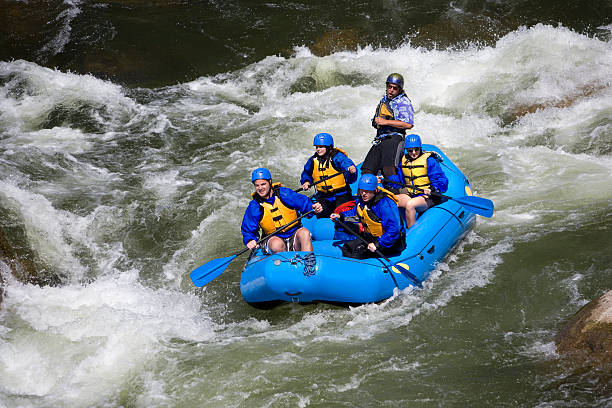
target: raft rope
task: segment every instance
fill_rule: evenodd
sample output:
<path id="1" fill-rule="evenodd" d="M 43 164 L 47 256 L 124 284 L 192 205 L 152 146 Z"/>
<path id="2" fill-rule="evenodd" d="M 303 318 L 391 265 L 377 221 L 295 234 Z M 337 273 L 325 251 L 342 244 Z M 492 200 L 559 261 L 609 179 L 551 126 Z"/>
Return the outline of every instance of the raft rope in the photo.
<path id="1" fill-rule="evenodd" d="M 291 259 L 286 258 L 280 262 L 289 262 L 293 265 L 304 264 L 304 270 L 303 272 L 305 276 L 313 276 L 316 272 L 316 255 L 312 251 L 303 256 L 299 254 L 295 254 Z"/>

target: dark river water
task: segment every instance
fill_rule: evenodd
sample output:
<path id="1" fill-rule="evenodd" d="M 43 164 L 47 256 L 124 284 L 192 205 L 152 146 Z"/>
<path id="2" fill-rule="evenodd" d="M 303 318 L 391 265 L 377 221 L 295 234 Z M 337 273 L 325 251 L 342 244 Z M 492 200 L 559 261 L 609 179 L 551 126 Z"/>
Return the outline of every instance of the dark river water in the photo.
<path id="1" fill-rule="evenodd" d="M 14 278 L 8 265 L 0 261 L 4 298 L 0 308 L 0 407 L 611 407 L 612 375 L 600 367 L 573 361 L 556 353 L 553 338 L 560 326 L 583 305 L 612 287 L 612 3 L 608 1 L 548 2 L 508 1 L 356 2 L 160 1 L 1 1 L 0 32 L 0 227 L 7 242 L 37 273 L 26 283 Z M 364 159 L 374 133 L 369 123 L 390 72 L 402 72 L 415 109 L 415 130 L 426 142 L 437 145 L 469 176 L 477 195 L 491 199 L 497 207 L 493 218 L 481 218 L 465 240 L 439 265 L 422 289 L 399 292 L 386 302 L 349 308 L 326 305 L 283 305 L 271 310 L 255 310 L 242 300 L 238 283 L 244 259 L 234 261 L 224 274 L 203 289 L 193 287 L 187 274 L 197 266 L 242 249 L 239 224 L 251 194 L 250 171 L 264 165 L 286 186 L 297 186 L 303 164 L 312 151 L 312 136 L 325 130 L 358 162 Z"/>

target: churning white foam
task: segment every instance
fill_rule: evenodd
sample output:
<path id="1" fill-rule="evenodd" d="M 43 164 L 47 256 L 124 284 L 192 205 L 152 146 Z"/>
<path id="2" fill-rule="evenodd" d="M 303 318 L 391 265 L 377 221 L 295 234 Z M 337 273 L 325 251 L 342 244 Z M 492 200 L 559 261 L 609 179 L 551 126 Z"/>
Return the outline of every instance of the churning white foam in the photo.
<path id="1" fill-rule="evenodd" d="M 69 285 L 62 287 L 41 287 L 12 282 L 7 286 L 3 306 L 4 320 L 10 313 L 13 321 L 11 328 L 0 333 L 0 380 L 4 394 L 42 397 L 46 405 L 89 406 L 103 401 L 116 392 L 117 388 L 155 362 L 165 348 L 165 344 L 175 338 L 185 341 L 207 341 L 215 337 L 215 326 L 200 312 L 200 302 L 197 297 L 173 291 L 149 289 L 138 283 L 138 273 L 131 271 L 112 277 L 100 278 L 88 285 Z M 31 405 L 22 400 L 23 407 Z"/>
<path id="2" fill-rule="evenodd" d="M 610 43 L 555 27 L 540 25 L 508 34 L 493 47 L 440 50 L 428 50 L 407 45 L 392 50 L 368 48 L 318 57 L 301 47 L 293 58 L 270 57 L 235 72 L 209 77 L 159 91 L 159 100 L 146 105 L 136 103 L 117 85 L 88 76 L 63 73 L 23 61 L 0 62 L 0 74 L 6 81 L 0 91 L 0 123 L 3 133 L 3 148 L 68 152 L 85 172 L 85 181 L 102 192 L 114 191 L 117 174 L 79 155 L 95 146 L 93 133 L 68 126 L 39 128 L 56 106 L 84 100 L 87 105 L 108 106 L 108 113 L 99 110 L 102 140 L 111 143 L 128 134 L 135 137 L 169 130 L 200 147 L 179 169 L 168 167 L 164 154 L 147 156 L 148 162 L 136 169 L 145 173 L 141 187 L 161 205 L 181 201 L 180 194 L 199 198 L 195 228 L 162 268 L 170 286 L 177 288 L 180 276 L 207 259 L 241 246 L 238 223 L 250 196 L 249 173 L 254 167 L 269 166 L 276 179 L 291 187 L 297 186 L 301 168 L 312 151 L 312 136 L 328 130 L 356 162 L 363 160 L 374 133 L 370 120 L 389 72 L 399 71 L 406 77 L 406 89 L 416 108 L 415 130 L 426 142 L 440 146 L 470 178 L 480 195 L 495 200 L 496 212 L 492 219 L 482 220 L 467 240 L 471 253 L 458 251 L 435 271 L 423 290 L 407 290 L 382 303 L 343 310 L 315 310 L 294 323 L 277 325 L 252 317 L 225 326 L 220 342 L 253 344 L 279 338 L 301 346 L 310 342 L 345 343 L 367 341 L 396 327 L 409 326 L 414 316 L 439 310 L 472 288 L 489 285 L 505 254 L 513 251 L 515 243 L 545 234 L 552 229 L 561 230 L 590 216 L 584 204 L 608 209 L 612 167 L 608 151 L 612 105 L 609 74 L 612 70 Z M 83 216 L 56 209 L 45 193 L 69 190 L 62 182 L 80 180 L 77 175 L 34 187 L 25 174 L 18 182 L 3 177 L 0 192 L 24 220 L 29 240 L 46 262 L 70 276 L 60 288 L 41 288 L 9 281 L 0 330 L 0 372 L 3 393 L 39 396 L 46 405 L 97 405 L 135 373 L 144 373 L 171 338 L 205 342 L 215 338 L 217 329 L 200 311 L 202 299 L 177 291 L 149 289 L 140 283 L 136 271 L 117 271 L 116 260 L 129 258 L 115 232 L 124 228 L 138 203 L 101 206 Z M 83 245 L 93 254 L 98 274 L 92 282 L 84 285 L 87 268 L 77 253 Z M 146 398 L 163 400 L 164 378 L 152 376 Z M 357 388 L 364 378 L 357 375 L 337 386 L 340 390 Z M 283 353 L 262 363 L 291 362 L 292 355 Z M 535 334 L 534 349 L 546 352 L 551 347 Z M 291 88 L 304 79 L 311 79 L 314 89 Z M 26 89 L 19 98 L 10 90 Z M 576 288 L 576 301 L 583 299 Z M 210 145 L 200 141 L 210 136 Z"/>

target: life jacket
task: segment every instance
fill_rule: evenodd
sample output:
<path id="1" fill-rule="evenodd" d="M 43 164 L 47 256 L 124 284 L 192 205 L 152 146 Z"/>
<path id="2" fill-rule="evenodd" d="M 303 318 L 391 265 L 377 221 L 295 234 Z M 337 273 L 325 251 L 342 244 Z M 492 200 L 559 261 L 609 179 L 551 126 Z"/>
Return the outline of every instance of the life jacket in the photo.
<path id="1" fill-rule="evenodd" d="M 286 204 L 283 201 L 280 197 L 280 191 L 281 183 L 274 183 L 272 187 L 274 194 L 274 203 L 269 203 L 267 202 L 259 196 L 256 192 L 252 193 L 252 197 L 259 203 L 262 208 L 262 213 L 260 217 L 259 225 L 262 229 L 265 235 L 270 234 L 283 226 L 292 222 L 298 217 L 297 211 Z M 282 232 L 300 225 L 300 223 L 294 223 L 286 229 L 283 229 Z"/>
<path id="2" fill-rule="evenodd" d="M 341 190 L 347 190 L 347 184 L 342 169 L 336 168 L 332 160 L 335 155 L 340 152 L 348 156 L 343 150 L 336 148 L 331 148 L 331 152 L 325 155 L 323 159 L 315 154 L 312 156 L 313 164 L 313 171 L 312 173 L 313 183 L 316 183 L 323 178 L 328 177 L 340 172 L 340 174 L 316 184 L 316 190 L 319 192 L 328 194 L 337 192 Z"/>
<path id="3" fill-rule="evenodd" d="M 376 195 L 367 203 L 361 203 L 356 207 L 357 213 L 362 222 L 364 231 L 377 238 L 381 236 L 385 233 L 381 220 L 374 212 L 371 208 L 375 207 L 380 200 L 385 196 L 391 198 L 397 205 L 398 201 L 394 194 L 383 188 L 377 187 Z"/>
<path id="4" fill-rule="evenodd" d="M 408 194 L 412 197 L 422 194 L 422 189 L 431 188 L 431 182 L 427 174 L 427 160 L 433 153 L 423 151 L 421 155 L 416 159 L 412 161 L 409 160 L 405 154 L 402 158 L 401 168 L 404 180 L 409 190 Z"/>
<path id="5" fill-rule="evenodd" d="M 377 106 L 374 118 L 379 117 L 389 120 L 395 120 L 394 112 L 391 106 L 389 101 L 383 101 L 381 100 Z M 377 126 L 377 138 L 380 136 L 391 133 L 397 133 L 401 134 L 405 136 L 406 132 L 406 129 L 397 128 L 389 125 L 382 126 Z M 402 95 L 404 95 L 400 93 L 396 98 Z"/>

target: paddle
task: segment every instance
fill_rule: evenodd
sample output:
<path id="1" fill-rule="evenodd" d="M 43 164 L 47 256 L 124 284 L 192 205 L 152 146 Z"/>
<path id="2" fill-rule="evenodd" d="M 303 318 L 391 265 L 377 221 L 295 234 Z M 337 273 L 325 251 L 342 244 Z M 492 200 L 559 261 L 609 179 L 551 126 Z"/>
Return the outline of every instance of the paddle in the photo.
<path id="1" fill-rule="evenodd" d="M 247 247 L 236 253 L 227 257 L 214 259 L 202 265 L 195 269 L 190 273 L 190 277 L 193 283 L 196 287 L 200 287 L 204 286 L 222 274 L 233 259 L 249 250 L 249 248 Z M 302 218 L 312 214 L 315 210 L 311 210 L 300 216 L 291 222 L 281 227 L 257 241 L 257 245 L 280 232 L 298 221 Z"/>
<path id="2" fill-rule="evenodd" d="M 392 268 L 395 268 L 401 272 L 401 274 L 418 287 L 422 288 L 422 282 L 415 275 L 410 272 L 404 267 L 398 264 L 394 264 L 390 259 L 377 249 L 376 249 L 375 253 L 387 261 L 390 265 L 385 264 L 381 258 L 376 258 L 386 267 L 390 274 L 393 274 Z M 352 228 L 339 219 L 336 218 L 332 221 L 339 223 L 342 227 L 360 240 L 367 245 L 369 245 L 369 242 L 359 234 L 352 230 Z M 390 276 L 393 277 L 393 275 Z"/>
<path id="3" fill-rule="evenodd" d="M 316 182 L 311 184 L 309 188 L 318 184 L 325 181 L 344 173 L 341 171 L 328 176 L 324 177 L 319 180 Z M 300 188 L 294 190 L 294 192 L 297 192 L 304 191 L 303 188 L 300 187 Z"/>
<path id="4" fill-rule="evenodd" d="M 494 209 L 494 203 L 490 200 L 485 198 L 474 196 L 454 197 L 448 196 L 434 191 L 430 191 L 432 196 L 444 198 L 456 201 L 472 212 L 479 215 L 489 218 L 493 215 Z M 422 192 L 425 190 L 419 188 L 413 187 L 409 185 L 383 178 L 383 181 L 397 185 L 400 185 L 404 187 L 409 187 Z"/>

